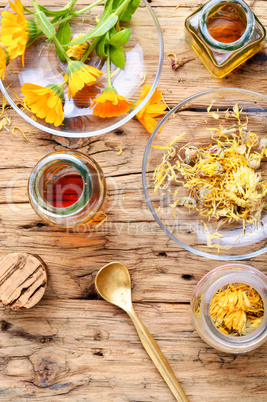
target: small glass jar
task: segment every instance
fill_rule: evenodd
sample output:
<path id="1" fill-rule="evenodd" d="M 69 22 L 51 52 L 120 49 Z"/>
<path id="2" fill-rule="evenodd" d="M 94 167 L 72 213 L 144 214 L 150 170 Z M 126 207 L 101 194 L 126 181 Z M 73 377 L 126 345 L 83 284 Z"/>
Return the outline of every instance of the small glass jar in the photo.
<path id="1" fill-rule="evenodd" d="M 93 159 L 86 155 L 75 151 L 58 151 L 48 155 L 38 162 L 31 173 L 28 184 L 28 192 L 30 203 L 34 210 L 42 219 L 48 223 L 59 227 L 70 228 L 87 224 L 100 213 L 106 194 L 106 187 L 104 175 L 101 168 Z"/>
<path id="2" fill-rule="evenodd" d="M 221 78 L 227 75 L 234 69 L 261 50 L 266 34 L 266 30 L 246 3 L 242 0 L 211 0 L 205 4 L 189 16 L 185 22 L 185 37 L 187 41 L 213 76 L 217 78 Z"/>
<path id="3" fill-rule="evenodd" d="M 191 315 L 194 327 L 201 338 L 212 347 L 221 351 L 235 354 L 248 352 L 262 345 L 267 339 L 267 277 L 255 268 L 245 265 L 240 264 L 224 265 L 211 271 L 207 275 L 203 277 L 194 290 L 191 302 Z M 252 332 L 248 335 L 236 336 L 225 334 L 215 327 L 210 314 L 210 306 L 212 298 L 217 291 L 230 283 L 241 283 L 253 287 L 261 297 L 264 305 L 264 314 L 260 325 Z"/>

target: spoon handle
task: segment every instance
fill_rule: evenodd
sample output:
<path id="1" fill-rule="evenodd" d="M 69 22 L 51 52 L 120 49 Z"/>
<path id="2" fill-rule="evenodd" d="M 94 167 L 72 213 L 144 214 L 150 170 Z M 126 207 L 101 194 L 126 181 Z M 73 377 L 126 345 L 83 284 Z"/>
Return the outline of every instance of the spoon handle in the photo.
<path id="1" fill-rule="evenodd" d="M 153 362 L 172 392 L 177 401 L 182 402 L 189 402 L 189 401 L 177 379 L 155 340 L 136 314 L 133 308 L 127 312 L 131 319 L 136 329 L 143 346 L 147 352 Z"/>

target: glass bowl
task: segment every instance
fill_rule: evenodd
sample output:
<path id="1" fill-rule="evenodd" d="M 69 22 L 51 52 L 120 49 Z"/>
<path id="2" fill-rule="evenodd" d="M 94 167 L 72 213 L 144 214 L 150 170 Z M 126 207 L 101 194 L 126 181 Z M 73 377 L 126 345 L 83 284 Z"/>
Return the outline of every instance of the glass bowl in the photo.
<path id="1" fill-rule="evenodd" d="M 190 145 L 209 148 L 215 142 L 212 138 L 212 132 L 206 128 L 217 128 L 221 125 L 227 127 L 232 124 L 225 117 L 224 111 L 232 108 L 238 102 L 239 109 L 243 109 L 242 119 L 248 118 L 248 128 L 257 134 L 260 139 L 267 136 L 267 97 L 258 93 L 247 90 L 232 88 L 222 88 L 202 92 L 188 98 L 180 103 L 166 114 L 150 137 L 145 151 L 142 170 L 144 191 L 147 203 L 153 216 L 158 224 L 167 235 L 179 245 L 191 252 L 201 256 L 219 260 L 241 260 L 259 255 L 267 251 L 267 213 L 263 212 L 261 216 L 261 223 L 254 226 L 247 225 L 243 234 L 243 223 L 226 223 L 218 229 L 218 219 L 201 216 L 196 210 L 187 208 L 181 205 L 177 207 L 174 214 L 174 208 L 170 206 L 179 198 L 190 196 L 188 190 L 178 183 L 170 185 L 167 190 L 154 191 L 155 186 L 153 176 L 155 169 L 161 162 L 165 150 L 159 148 L 165 146 L 177 136 L 185 132 L 184 136 L 179 142 L 179 146 Z M 267 162 L 265 157 L 260 166 L 263 180 L 267 180 Z M 219 109 L 220 119 L 216 121 L 207 110 L 213 101 L 212 111 Z M 196 199 L 197 207 L 202 204 Z M 218 235 L 214 235 L 217 231 Z"/>
<path id="2" fill-rule="evenodd" d="M 148 101 L 152 95 L 158 83 L 163 63 L 163 41 L 160 26 L 154 13 L 146 0 L 141 0 L 140 5 L 133 16 L 131 22 L 124 22 L 123 26 L 131 28 L 132 32 L 130 39 L 124 48 L 126 57 L 126 62 L 124 70 L 119 70 L 114 65 L 110 65 L 113 73 L 112 83 L 118 93 L 133 102 L 137 101 L 141 94 L 143 83 L 151 85 L 151 89 L 147 96 L 137 108 L 122 116 L 104 119 L 93 115 L 93 111 L 90 107 L 92 100 L 99 95 L 106 85 L 106 63 L 95 55 L 91 57 L 89 63 L 100 69 L 104 74 L 94 86 L 86 87 L 73 98 L 68 98 L 67 88 L 65 92 L 64 109 L 65 120 L 61 126 L 56 127 L 34 116 L 22 106 L 19 100 L 24 98 L 21 92 L 21 85 L 26 82 L 45 86 L 52 83 L 56 84 L 62 82 L 66 69 L 66 64 L 62 64 L 56 54 L 53 44 L 46 42 L 46 38 L 42 36 L 25 51 L 25 67 L 23 68 L 21 62 L 21 57 L 12 60 L 7 68 L 4 80 L 0 81 L 0 89 L 7 100 L 20 116 L 28 122 L 39 129 L 55 135 L 67 137 L 89 137 L 102 134 L 116 129 L 134 117 Z M 96 18 L 102 14 L 104 6 L 97 6 L 87 12 L 71 20 L 71 30 L 74 37 L 81 33 L 87 33 L 95 24 Z M 75 9 L 82 8 L 79 4 Z M 8 10 L 9 4 L 4 9 Z"/>

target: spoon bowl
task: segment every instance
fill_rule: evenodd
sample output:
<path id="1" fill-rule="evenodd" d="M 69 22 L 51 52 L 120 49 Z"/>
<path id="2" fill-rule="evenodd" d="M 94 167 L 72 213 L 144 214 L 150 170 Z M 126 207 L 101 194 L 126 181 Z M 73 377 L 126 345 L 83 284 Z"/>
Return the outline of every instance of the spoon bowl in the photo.
<path id="1" fill-rule="evenodd" d="M 107 301 L 125 310 L 129 310 L 132 306 L 131 297 L 131 281 L 129 272 L 126 266 L 121 263 L 117 262 L 113 262 L 108 264 L 101 269 L 98 274 L 95 282 L 96 288 L 99 294 Z"/>

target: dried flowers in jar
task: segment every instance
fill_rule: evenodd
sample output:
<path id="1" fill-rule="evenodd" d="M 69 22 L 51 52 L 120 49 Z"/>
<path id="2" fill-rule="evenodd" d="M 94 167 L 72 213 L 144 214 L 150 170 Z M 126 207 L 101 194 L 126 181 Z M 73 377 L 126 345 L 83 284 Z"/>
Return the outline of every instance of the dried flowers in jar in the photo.
<path id="1" fill-rule="evenodd" d="M 259 271 L 249 266 L 238 264 L 227 265 L 214 269 L 203 278 L 196 287 L 194 291 L 191 303 L 191 315 L 194 326 L 200 336 L 205 341 L 214 348 L 225 352 L 240 353 L 247 352 L 259 346 L 265 342 L 267 338 L 267 277 Z"/>

